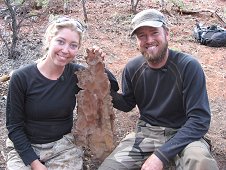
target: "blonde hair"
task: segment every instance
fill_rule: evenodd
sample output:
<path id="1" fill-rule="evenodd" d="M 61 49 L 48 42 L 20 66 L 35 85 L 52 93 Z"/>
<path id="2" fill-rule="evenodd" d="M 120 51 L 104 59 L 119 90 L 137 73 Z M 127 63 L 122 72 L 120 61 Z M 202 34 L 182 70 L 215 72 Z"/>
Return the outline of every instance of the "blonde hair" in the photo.
<path id="1" fill-rule="evenodd" d="M 59 33 L 59 31 L 65 28 L 67 28 L 78 33 L 79 37 L 79 48 L 81 45 L 82 39 L 84 30 L 85 30 L 83 25 L 77 20 L 72 19 L 67 17 L 58 17 L 60 18 L 56 19 L 49 24 L 45 32 L 43 40 L 43 49 L 45 54 L 47 52 L 49 48 L 50 40 Z"/>

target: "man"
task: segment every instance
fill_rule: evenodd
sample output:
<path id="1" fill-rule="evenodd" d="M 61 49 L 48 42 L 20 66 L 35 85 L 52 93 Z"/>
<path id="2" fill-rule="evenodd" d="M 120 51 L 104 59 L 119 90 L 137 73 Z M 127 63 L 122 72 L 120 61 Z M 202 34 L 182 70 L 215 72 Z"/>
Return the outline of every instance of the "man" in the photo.
<path id="1" fill-rule="evenodd" d="M 135 169 L 148 170 L 161 170 L 166 168 L 173 161 L 177 169 L 182 170 L 214 170 L 218 169 L 217 163 L 210 154 L 210 145 L 205 141 L 204 136 L 207 132 L 210 124 L 211 115 L 206 88 L 206 83 L 204 73 L 198 61 L 188 54 L 174 51 L 168 48 L 169 32 L 164 15 L 160 12 L 154 9 L 148 9 L 137 14 L 133 19 L 131 24 L 133 29 L 130 35 L 136 35 L 138 47 L 142 55 L 135 58 L 128 62 L 124 69 L 122 77 L 122 95 L 112 91 L 114 108 L 127 112 L 131 110 L 137 105 L 140 113 L 140 117 L 137 124 L 136 131 L 126 136 L 119 145 L 100 166 L 99 170 L 131 170 Z"/>

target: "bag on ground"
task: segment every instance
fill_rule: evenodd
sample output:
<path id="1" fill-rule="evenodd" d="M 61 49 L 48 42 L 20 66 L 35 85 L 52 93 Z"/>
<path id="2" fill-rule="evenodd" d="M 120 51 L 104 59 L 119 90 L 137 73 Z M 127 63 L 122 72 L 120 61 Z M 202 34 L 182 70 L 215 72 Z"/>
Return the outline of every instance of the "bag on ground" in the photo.
<path id="1" fill-rule="evenodd" d="M 212 25 L 207 27 L 201 26 L 201 24 L 196 24 L 196 25 L 194 29 L 194 36 L 197 41 L 198 42 L 203 45 L 209 46 L 212 47 L 226 47 L 226 29 L 223 28 L 216 25 Z"/>

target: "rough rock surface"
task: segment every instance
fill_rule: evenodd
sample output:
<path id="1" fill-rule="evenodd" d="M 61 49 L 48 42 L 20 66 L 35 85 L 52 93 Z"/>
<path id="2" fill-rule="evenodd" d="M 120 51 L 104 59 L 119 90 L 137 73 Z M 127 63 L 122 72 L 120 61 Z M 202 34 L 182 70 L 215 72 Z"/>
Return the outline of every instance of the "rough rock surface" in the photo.
<path id="1" fill-rule="evenodd" d="M 113 141 L 114 127 L 113 128 L 114 115 L 113 106 L 111 101 L 110 90 L 110 83 L 108 79 L 107 75 L 104 70 L 104 64 L 100 55 L 100 53 L 87 49 L 87 54 L 86 61 L 88 66 L 85 70 L 81 70 L 76 72 L 78 79 L 78 86 L 82 89 L 77 95 L 77 118 L 75 122 L 75 126 L 74 133 L 76 141 L 76 144 L 86 147 L 89 147 L 94 159 L 103 160 L 111 152 L 114 147 Z"/>

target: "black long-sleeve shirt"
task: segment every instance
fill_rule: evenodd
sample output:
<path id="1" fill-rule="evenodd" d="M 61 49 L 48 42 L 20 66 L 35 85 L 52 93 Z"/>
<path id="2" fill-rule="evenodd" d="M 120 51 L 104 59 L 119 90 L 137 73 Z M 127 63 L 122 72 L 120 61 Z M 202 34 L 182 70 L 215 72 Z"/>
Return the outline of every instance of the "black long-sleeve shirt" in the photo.
<path id="1" fill-rule="evenodd" d="M 175 136 L 172 138 L 156 151 L 155 154 L 166 164 L 182 150 L 186 145 L 203 137 L 208 130 L 211 117 L 207 93 L 206 86 L 205 76 L 200 64 L 190 55 L 175 51 L 169 50 L 169 55 L 166 65 L 159 69 L 153 69 L 149 67 L 143 56 L 136 57 L 125 66 L 122 77 L 122 95 L 112 92 L 114 108 L 127 112 L 134 108 L 137 104 L 140 112 L 140 119 L 154 126 L 161 126 L 179 129 Z"/>
<path id="2" fill-rule="evenodd" d="M 6 125 L 9 132 L 8 135 L 14 144 L 15 148 L 26 165 L 30 164 L 33 160 L 38 159 L 30 144 L 40 144 L 52 142 L 62 138 L 62 136 L 70 132 L 73 124 L 73 112 L 76 102 L 75 94 L 77 94 L 80 89 L 77 85 L 78 80 L 74 73 L 80 69 L 85 68 L 79 65 L 70 63 L 65 66 L 65 70 L 58 80 L 50 80 L 43 76 L 39 71 L 36 64 L 29 65 L 15 71 L 12 76 L 10 81 L 7 100 L 6 119 Z M 111 84 L 111 88 L 117 91 L 118 89 L 118 85 L 114 76 L 106 69 Z"/>

